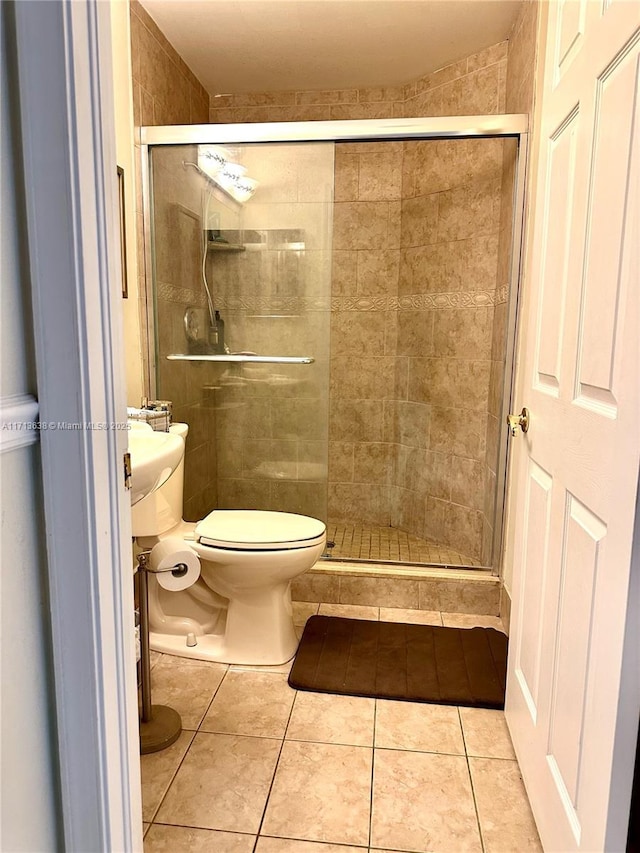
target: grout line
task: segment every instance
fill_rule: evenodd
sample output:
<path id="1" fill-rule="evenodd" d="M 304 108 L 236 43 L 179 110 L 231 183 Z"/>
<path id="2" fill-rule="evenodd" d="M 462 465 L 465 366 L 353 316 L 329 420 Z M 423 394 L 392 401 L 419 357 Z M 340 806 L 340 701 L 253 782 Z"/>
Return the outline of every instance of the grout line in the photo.
<path id="1" fill-rule="evenodd" d="M 164 792 L 157 806 L 149 823 L 149 829 L 154 823 L 157 815 L 175 779 L 177 774 L 185 759 L 189 751 L 197 733 L 196 731 L 186 730 L 191 732 L 191 737 L 188 745 L 181 759 L 178 763 Z"/>
<path id="2" fill-rule="evenodd" d="M 378 699 L 374 699 L 374 715 L 373 726 L 372 749 L 371 785 L 370 792 L 370 805 L 369 828 L 369 838 L 368 845 L 371 849 L 372 841 L 373 808 L 374 790 L 374 777 L 375 767 L 376 745 L 376 735 L 377 709 Z"/>
<path id="3" fill-rule="evenodd" d="M 478 808 L 470 765 L 464 728 L 460 711 L 460 705 L 457 709 L 463 740 L 465 751 L 465 755 L 471 790 L 474 806 L 480 841 L 483 853 L 485 850 L 485 846 Z"/>
<path id="4" fill-rule="evenodd" d="M 253 853 L 255 853 L 265 818 L 270 798 L 278 768 L 281 756 L 286 740 L 286 735 L 291 719 L 299 691 L 295 690 L 294 698 L 289 713 L 281 742 L 280 749 L 275 763 L 272 777 L 262 813 L 253 848 Z"/>

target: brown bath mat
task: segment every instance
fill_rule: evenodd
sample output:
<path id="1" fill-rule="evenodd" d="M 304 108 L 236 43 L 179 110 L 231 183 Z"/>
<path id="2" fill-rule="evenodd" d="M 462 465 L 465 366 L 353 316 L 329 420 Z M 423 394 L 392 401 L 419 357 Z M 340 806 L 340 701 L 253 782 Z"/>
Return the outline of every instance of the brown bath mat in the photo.
<path id="1" fill-rule="evenodd" d="M 507 636 L 491 628 L 465 629 L 350 619 L 341 617 L 313 616 L 307 621 L 289 678 L 290 687 L 309 691 L 499 709 L 503 709 L 506 682 Z"/>

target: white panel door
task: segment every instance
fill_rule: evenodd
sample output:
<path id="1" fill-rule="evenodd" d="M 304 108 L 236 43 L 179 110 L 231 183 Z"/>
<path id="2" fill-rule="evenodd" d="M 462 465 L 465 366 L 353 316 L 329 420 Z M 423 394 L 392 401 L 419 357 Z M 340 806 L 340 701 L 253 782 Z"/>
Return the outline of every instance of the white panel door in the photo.
<path id="1" fill-rule="evenodd" d="M 640 183 L 639 4 L 633 0 L 559 0 L 550 4 L 540 124 L 533 235 L 525 273 L 530 308 L 521 332 L 522 354 L 517 393 L 517 410 L 526 405 L 532 415 L 529 433 L 514 438 L 514 468 L 509 497 L 510 517 L 514 522 L 512 631 L 506 713 L 544 848 L 548 851 L 624 850 L 627 827 L 613 817 L 615 796 L 629 797 L 614 773 L 618 710 L 640 448 L 638 316 L 640 312 L 638 188 Z"/>

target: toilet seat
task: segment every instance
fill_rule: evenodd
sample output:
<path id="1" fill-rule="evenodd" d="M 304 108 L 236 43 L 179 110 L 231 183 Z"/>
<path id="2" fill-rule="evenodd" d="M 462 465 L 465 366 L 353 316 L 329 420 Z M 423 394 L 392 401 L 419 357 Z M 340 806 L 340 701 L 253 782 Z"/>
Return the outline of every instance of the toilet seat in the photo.
<path id="1" fill-rule="evenodd" d="M 213 511 L 197 524 L 195 530 L 195 539 L 200 545 L 231 550 L 243 550 L 268 551 L 307 548 L 322 543 L 326 534 L 325 524 L 317 519 L 292 513 L 255 510 L 222 510 L 218 509 Z"/>

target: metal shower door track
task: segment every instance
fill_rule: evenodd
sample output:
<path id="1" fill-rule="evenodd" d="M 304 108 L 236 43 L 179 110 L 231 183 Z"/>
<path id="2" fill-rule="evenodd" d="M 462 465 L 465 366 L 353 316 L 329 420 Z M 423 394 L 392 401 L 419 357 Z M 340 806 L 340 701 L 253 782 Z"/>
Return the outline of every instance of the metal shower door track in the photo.
<path id="1" fill-rule="evenodd" d="M 513 137 L 528 133 L 528 116 L 520 114 L 499 115 L 365 120 L 262 123 L 242 124 L 215 124 L 148 127 L 141 127 L 141 142 L 143 146 L 193 144 L 236 144 L 282 142 L 301 142 L 409 139 L 429 139 L 465 137 Z"/>

